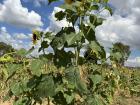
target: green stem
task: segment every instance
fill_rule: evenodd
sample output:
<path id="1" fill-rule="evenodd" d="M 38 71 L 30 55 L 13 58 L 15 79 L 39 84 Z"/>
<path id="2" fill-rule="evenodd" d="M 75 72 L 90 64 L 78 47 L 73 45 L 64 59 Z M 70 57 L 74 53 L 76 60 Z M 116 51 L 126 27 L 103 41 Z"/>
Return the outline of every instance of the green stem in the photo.
<path id="1" fill-rule="evenodd" d="M 75 61 L 75 65 L 78 66 L 79 62 L 79 58 L 80 50 L 79 46 L 78 46 L 76 47 L 75 48 L 75 58 L 76 56 Z M 82 18 L 83 17 L 79 16 L 79 23 L 80 27 L 82 23 Z M 79 31 L 80 32 L 81 32 L 80 28 Z M 78 43 L 76 44 L 78 45 Z"/>
<path id="2" fill-rule="evenodd" d="M 79 53 L 78 48 L 79 47 L 75 47 L 75 65 L 78 66 Z"/>

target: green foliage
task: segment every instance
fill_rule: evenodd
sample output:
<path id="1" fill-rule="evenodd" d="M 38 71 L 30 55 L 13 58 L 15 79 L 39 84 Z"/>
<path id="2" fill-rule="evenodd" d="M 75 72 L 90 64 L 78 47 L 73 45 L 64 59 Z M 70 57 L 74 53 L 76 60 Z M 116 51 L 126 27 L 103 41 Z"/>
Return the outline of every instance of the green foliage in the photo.
<path id="1" fill-rule="evenodd" d="M 124 76 L 120 76 L 120 71 L 113 67 L 106 64 L 106 53 L 104 48 L 96 39 L 95 32 L 95 28 L 102 24 L 105 19 L 98 16 L 98 14 L 94 14 L 90 12 L 95 10 L 99 12 L 104 9 L 107 9 L 112 16 L 112 9 L 108 5 L 108 0 L 83 0 L 81 1 L 71 1 L 71 3 L 66 3 L 60 6 L 65 10 L 55 13 L 56 22 L 65 19 L 69 22 L 69 27 L 63 27 L 58 33 L 50 32 L 42 32 L 35 30 L 33 32 L 33 43 L 36 44 L 38 40 L 41 40 L 41 46 L 38 51 L 39 52 L 43 51 L 43 54 L 38 57 L 40 58 L 33 58 L 28 61 L 27 62 L 25 57 L 28 53 L 34 51 L 34 46 L 28 51 L 22 49 L 16 52 L 15 53 L 22 58 L 22 62 L 18 64 L 14 64 L 8 60 L 8 64 L 6 64 L 1 68 L 4 68 L 3 74 L 4 74 L 8 83 L 9 87 L 10 87 L 8 92 L 12 94 L 7 94 L 7 97 L 15 97 L 13 105 L 34 105 L 38 103 L 43 104 L 43 99 L 47 98 L 48 105 L 52 103 L 55 105 L 107 105 L 112 104 L 115 92 L 120 84 L 125 81 L 120 81 L 120 77 L 126 80 Z M 128 46 L 118 43 L 113 45 L 111 52 L 110 60 L 116 63 L 127 60 L 130 51 Z M 53 47 L 53 53 L 46 54 L 45 51 L 49 47 Z M 80 56 L 81 49 L 87 47 L 84 57 Z M 76 52 L 70 51 L 66 51 L 65 48 L 72 48 Z M 138 87 L 134 87 L 129 90 L 133 91 L 138 91 Z M 48 2 L 49 4 L 58 0 L 49 0 Z M 86 67 L 84 70 L 80 68 L 80 64 Z M 133 84 L 137 84 L 138 80 L 134 80 Z M 88 62 L 91 58 L 92 60 L 90 63 Z M 100 66 L 98 63 L 99 60 Z"/>
<path id="2" fill-rule="evenodd" d="M 12 48 L 12 46 L 5 44 L 7 43 L 1 42 L 0 43 L 0 57 L 7 53 L 14 52 L 15 50 L 16 49 Z"/>
<path id="3" fill-rule="evenodd" d="M 35 92 L 36 96 L 43 98 L 47 97 L 51 97 L 55 95 L 55 86 L 54 81 L 52 76 L 44 75 L 43 74 L 41 80 L 39 84 L 36 88 L 37 91 Z"/>
<path id="4" fill-rule="evenodd" d="M 111 58 L 110 57 L 111 61 L 112 61 L 119 64 L 124 65 L 124 63 L 128 58 L 131 52 L 130 49 L 131 48 L 127 45 L 125 45 L 121 43 L 115 43 L 114 45 L 113 43 L 113 48 L 111 48 L 110 56 Z"/>
<path id="5" fill-rule="evenodd" d="M 41 69 L 41 68 L 44 64 L 44 62 L 40 60 L 36 59 L 38 60 L 32 60 L 31 65 L 32 74 L 38 76 L 40 76 L 42 74 Z"/>

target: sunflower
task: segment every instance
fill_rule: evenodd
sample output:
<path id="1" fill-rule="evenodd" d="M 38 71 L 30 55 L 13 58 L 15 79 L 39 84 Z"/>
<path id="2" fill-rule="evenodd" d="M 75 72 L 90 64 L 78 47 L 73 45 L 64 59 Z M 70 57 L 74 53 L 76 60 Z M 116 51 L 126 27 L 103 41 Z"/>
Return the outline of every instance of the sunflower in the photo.
<path id="1" fill-rule="evenodd" d="M 39 32 L 34 30 L 32 36 L 33 45 L 34 44 L 38 43 L 37 42 L 38 39 L 39 41 L 39 35 L 38 37 L 39 33 Z"/>

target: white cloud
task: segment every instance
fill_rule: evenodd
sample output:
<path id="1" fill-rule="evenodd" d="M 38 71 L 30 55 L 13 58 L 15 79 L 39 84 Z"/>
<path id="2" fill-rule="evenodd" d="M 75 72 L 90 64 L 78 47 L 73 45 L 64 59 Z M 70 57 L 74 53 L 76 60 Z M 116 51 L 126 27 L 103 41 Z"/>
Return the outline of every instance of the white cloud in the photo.
<path id="1" fill-rule="evenodd" d="M 101 42 L 107 47 L 110 47 L 111 44 L 116 42 L 120 42 L 130 45 L 131 47 L 139 49 L 140 44 L 139 42 L 140 38 L 139 34 L 140 30 L 139 29 L 140 27 L 138 25 L 134 24 L 134 20 L 128 18 L 124 18 L 118 15 L 114 15 L 113 17 L 109 17 L 103 24 L 103 25 L 98 27 L 96 30 L 96 35 L 97 37 L 100 41 Z"/>
<path id="2" fill-rule="evenodd" d="M 29 34 L 28 36 L 22 33 L 15 33 L 14 36 L 15 38 L 20 40 L 25 39 L 29 39 L 30 38 Z"/>
<path id="3" fill-rule="evenodd" d="M 140 30 L 140 4 L 139 0 L 110 0 L 112 4 L 116 9 L 115 8 L 114 15 L 111 17 L 107 17 L 109 18 L 105 21 L 104 21 L 103 25 L 99 26 L 96 30 L 96 35 L 99 40 L 106 46 L 111 46 L 112 43 L 120 41 L 118 42 L 121 42 L 127 44 L 131 46 L 131 48 L 140 49 L 140 42 L 139 44 L 140 38 L 140 34 L 139 36 Z"/>
<path id="4" fill-rule="evenodd" d="M 22 33 L 18 33 L 20 34 L 16 33 L 12 34 L 12 35 L 8 33 L 5 27 L 1 27 L 0 30 L 0 42 L 3 42 L 7 44 L 12 45 L 13 48 L 18 49 L 23 48 L 27 49 L 31 48 L 32 45 L 31 42 L 27 41 L 24 41 L 24 39 L 28 38 L 24 36 L 27 36 Z M 18 37 L 15 37 L 15 35 L 18 35 Z"/>
<path id="5" fill-rule="evenodd" d="M 30 11 L 27 8 L 23 7 L 20 0 L 4 0 L 3 4 L 0 4 L 0 22 L 4 22 L 18 26 L 19 26 L 32 29 L 33 28 L 37 28 L 43 25 L 42 21 L 41 20 L 41 16 L 35 12 L 33 11 L 28 12 Z"/>
<path id="6" fill-rule="evenodd" d="M 140 67 L 140 57 L 136 57 L 132 59 L 128 59 L 125 63 L 126 66 L 135 67 Z"/>

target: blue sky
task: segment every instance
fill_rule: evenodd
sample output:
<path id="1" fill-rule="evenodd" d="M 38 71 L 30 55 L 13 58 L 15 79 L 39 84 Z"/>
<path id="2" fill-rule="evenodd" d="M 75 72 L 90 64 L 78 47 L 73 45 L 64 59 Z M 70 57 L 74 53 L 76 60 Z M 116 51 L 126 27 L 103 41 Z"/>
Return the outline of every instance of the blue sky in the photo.
<path id="1" fill-rule="evenodd" d="M 48 17 L 52 12 L 54 8 L 55 7 L 60 5 L 61 4 L 63 3 L 61 2 L 57 2 L 53 3 L 50 5 L 45 4 L 40 6 L 36 6 L 35 3 L 32 2 L 35 0 L 30 1 L 32 0 L 21 0 L 22 6 L 28 8 L 29 11 L 33 11 L 32 10 L 39 14 L 42 18 L 41 17 L 41 21 L 45 24 L 41 27 L 44 29 L 49 26 L 49 17 Z M 28 33 L 32 31 L 26 28 L 14 26 L 14 25 L 3 22 L 0 22 L 0 27 L 6 27 L 9 33 L 13 33 L 17 32 L 17 33 L 21 32 Z M 3 4 L 4 0 L 0 0 L 0 3 Z M 14 3 L 14 0 L 13 1 Z"/>
<path id="2" fill-rule="evenodd" d="M 31 30 L 34 29 L 51 30 L 49 29 L 55 30 L 59 29 L 63 26 L 67 26 L 67 22 L 66 21 L 56 22 L 54 16 L 54 12 L 58 11 L 61 9 L 56 7 L 63 3 L 61 2 L 57 2 L 50 4 L 52 5 L 47 5 L 47 0 L 0 0 L 0 41 L 2 41 L 8 44 L 11 44 L 13 47 L 18 49 L 23 47 L 27 49 L 28 49 L 32 46 L 31 41 Z M 110 5 L 114 8 L 114 12 L 113 17 L 109 15 L 108 11 L 103 11 L 100 15 L 108 19 L 103 23 L 103 25 L 97 28 L 96 31 L 96 35 L 99 41 L 106 47 L 111 47 L 112 43 L 119 42 L 117 41 L 127 44 L 131 47 L 132 51 L 131 55 L 129 59 L 126 64 L 126 65 L 135 66 L 140 66 L 140 34 L 139 36 L 140 30 L 140 0 L 110 0 Z"/>

